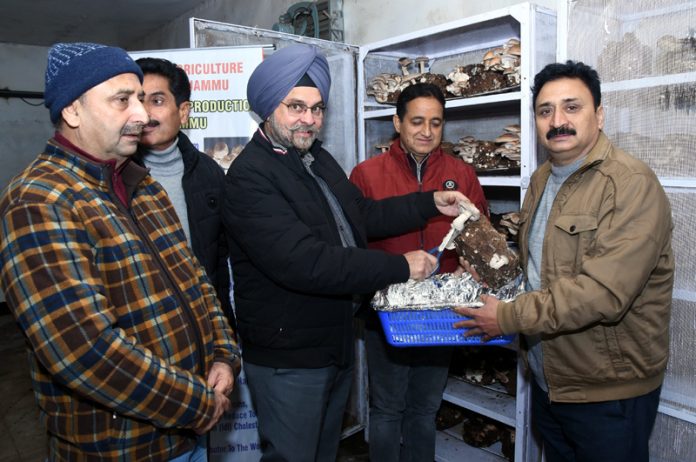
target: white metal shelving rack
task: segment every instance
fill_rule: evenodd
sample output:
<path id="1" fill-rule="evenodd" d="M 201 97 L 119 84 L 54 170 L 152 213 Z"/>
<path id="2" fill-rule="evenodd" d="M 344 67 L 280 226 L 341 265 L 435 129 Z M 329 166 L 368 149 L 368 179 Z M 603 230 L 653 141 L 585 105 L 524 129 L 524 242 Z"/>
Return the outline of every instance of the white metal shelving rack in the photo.
<path id="1" fill-rule="evenodd" d="M 521 40 L 521 84 L 519 89 L 502 93 L 447 100 L 446 107 L 445 141 L 455 141 L 466 134 L 482 139 L 495 139 L 507 124 L 516 123 L 521 125 L 522 160 L 519 176 L 478 176 L 487 193 L 502 190 L 502 196 L 490 201 L 492 210 L 497 206 L 505 207 L 511 204 L 518 208 L 526 190 L 531 174 L 537 165 L 538 159 L 531 104 L 531 85 L 534 75 L 547 63 L 556 61 L 556 14 L 530 3 L 524 3 L 498 10 L 398 36 L 360 47 L 358 61 L 358 162 L 370 157 L 375 153 L 374 146 L 389 139 L 393 131 L 392 118 L 395 113 L 394 105 L 379 104 L 365 94 L 367 82 L 380 72 L 397 73 L 399 68 L 396 63 L 399 57 L 429 56 L 430 71 L 446 75 L 454 66 L 479 62 L 487 50 L 501 45 L 513 36 Z M 515 461 L 540 461 L 539 449 L 530 432 L 528 382 L 518 365 L 517 396 L 513 397 L 499 390 L 481 387 L 450 377 L 444 395 L 444 400 L 516 428 Z M 498 444 L 486 449 L 473 448 L 461 441 L 461 428 L 438 433 L 436 456 L 437 461 L 504 461 Z"/>

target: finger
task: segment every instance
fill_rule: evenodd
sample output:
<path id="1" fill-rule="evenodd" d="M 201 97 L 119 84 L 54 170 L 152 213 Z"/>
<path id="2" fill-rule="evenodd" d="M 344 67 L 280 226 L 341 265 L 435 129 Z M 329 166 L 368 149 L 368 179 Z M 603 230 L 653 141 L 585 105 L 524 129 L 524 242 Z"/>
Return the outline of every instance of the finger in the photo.
<path id="1" fill-rule="evenodd" d="M 234 390 L 234 379 L 232 379 L 229 384 L 227 392 L 225 394 L 229 397 L 232 393 Z"/>
<path id="2" fill-rule="evenodd" d="M 480 328 L 478 328 L 474 327 L 464 332 L 464 336 L 467 337 L 471 337 L 480 335 L 483 333 Z"/>
<path id="3" fill-rule="evenodd" d="M 464 320 L 462 321 L 458 321 L 453 324 L 454 329 L 455 328 L 463 328 L 470 329 L 476 327 L 476 321 L 472 320 Z"/>
<path id="4" fill-rule="evenodd" d="M 464 316 L 470 317 L 474 317 L 474 310 L 468 307 L 460 306 L 462 307 L 455 307 L 454 310 L 457 313 Z"/>

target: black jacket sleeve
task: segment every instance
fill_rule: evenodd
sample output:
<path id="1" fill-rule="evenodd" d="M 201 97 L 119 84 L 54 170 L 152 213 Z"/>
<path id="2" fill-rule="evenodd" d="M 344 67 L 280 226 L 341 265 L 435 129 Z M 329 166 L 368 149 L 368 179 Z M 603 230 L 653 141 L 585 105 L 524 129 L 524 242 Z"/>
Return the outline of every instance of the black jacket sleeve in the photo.
<path id="1" fill-rule="evenodd" d="M 405 257 L 364 248 L 369 227 L 371 232 L 399 232 L 419 226 L 436 210 L 430 193 L 387 201 L 372 201 L 364 198 L 357 188 L 349 182 L 345 174 L 336 163 L 335 167 L 324 162 L 315 172 L 325 179 L 343 207 L 361 247 L 343 248 L 332 216 L 321 203 L 321 193 L 316 187 L 315 181 L 302 167 L 296 168 L 289 157 L 254 149 L 254 141 L 235 161 L 227 173 L 223 214 L 225 224 L 230 233 L 234 264 L 249 265 L 279 285 L 293 291 L 328 294 L 367 293 L 383 288 L 392 283 L 407 281 L 410 273 Z"/>

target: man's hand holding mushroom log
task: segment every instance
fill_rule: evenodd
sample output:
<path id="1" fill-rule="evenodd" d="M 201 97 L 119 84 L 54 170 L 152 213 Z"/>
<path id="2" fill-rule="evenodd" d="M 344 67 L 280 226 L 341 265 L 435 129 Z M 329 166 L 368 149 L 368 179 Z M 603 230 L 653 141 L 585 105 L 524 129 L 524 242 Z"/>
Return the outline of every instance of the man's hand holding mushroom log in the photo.
<path id="1" fill-rule="evenodd" d="M 481 299 L 485 304 L 479 308 L 459 307 L 455 307 L 454 311 L 471 319 L 454 322 L 453 327 L 458 328 L 465 328 L 470 329 L 463 334 L 466 336 L 483 335 L 485 340 L 501 335 L 502 332 L 498 324 L 497 315 L 497 310 L 499 301 L 496 297 L 488 295 L 482 295 Z"/>
<path id="2" fill-rule="evenodd" d="M 459 215 L 460 212 L 459 207 L 459 202 L 465 202 L 471 204 L 471 201 L 459 191 L 436 191 L 434 194 L 434 202 L 440 212 L 444 215 L 455 217 Z"/>

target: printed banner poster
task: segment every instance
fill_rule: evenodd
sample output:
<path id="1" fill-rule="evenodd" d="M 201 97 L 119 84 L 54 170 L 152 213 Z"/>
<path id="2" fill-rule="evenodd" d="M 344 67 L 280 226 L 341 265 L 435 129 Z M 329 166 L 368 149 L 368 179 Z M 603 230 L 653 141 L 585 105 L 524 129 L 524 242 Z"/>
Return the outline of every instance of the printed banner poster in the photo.
<path id="1" fill-rule="evenodd" d="M 148 57 L 163 58 L 177 64 L 187 72 L 192 88 L 191 100 L 192 106 L 188 123 L 182 128 L 199 150 L 212 157 L 226 170 L 256 130 L 258 124 L 252 117 L 246 97 L 246 87 L 250 75 L 263 58 L 262 47 L 225 47 L 131 52 L 133 59 Z M 257 462 L 261 456 L 257 426 L 257 419 L 253 408 L 243 369 L 235 383 L 234 393 L 230 396 L 232 407 L 209 434 L 208 449 L 210 462 Z"/>
<path id="2" fill-rule="evenodd" d="M 192 90 L 191 101 L 192 105 L 188 123 L 182 128 L 199 150 L 214 158 L 226 171 L 231 163 L 251 137 L 259 124 L 252 118 L 246 95 L 247 83 L 250 75 L 263 58 L 262 47 L 225 47 L 223 48 L 206 48 L 144 51 L 129 53 L 134 58 L 153 57 L 166 59 L 185 69 L 190 81 Z"/>

